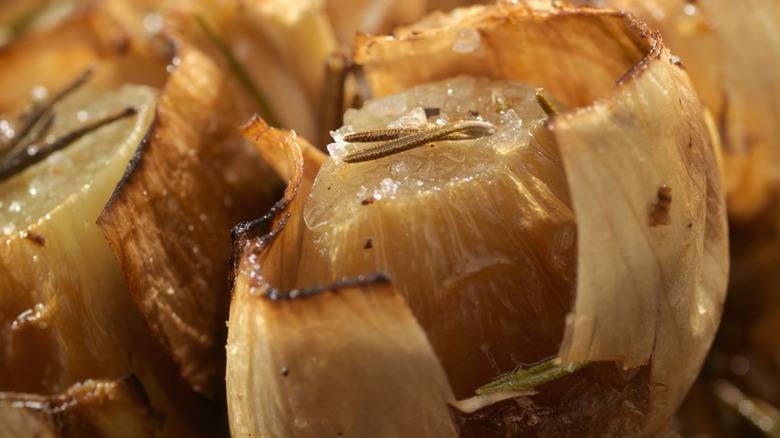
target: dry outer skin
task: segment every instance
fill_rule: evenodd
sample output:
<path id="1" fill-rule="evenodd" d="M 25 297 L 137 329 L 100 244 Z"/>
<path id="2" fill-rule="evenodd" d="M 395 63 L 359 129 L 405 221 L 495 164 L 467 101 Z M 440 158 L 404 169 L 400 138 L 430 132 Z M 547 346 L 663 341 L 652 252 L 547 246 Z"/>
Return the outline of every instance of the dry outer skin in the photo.
<path id="1" fill-rule="evenodd" d="M 241 119 L 231 97 L 226 77 L 213 62 L 194 47 L 181 43 L 177 50 L 176 66 L 161 94 L 154 125 L 98 222 L 120 263 L 134 300 L 144 315 L 148 324 L 179 366 L 183 377 L 198 391 L 208 395 L 219 395 L 224 366 L 223 351 L 228 302 L 228 280 L 230 250 L 229 231 L 239 221 L 258 216 L 268 209 L 276 180 L 262 163 L 258 154 L 234 132 Z M 257 177 L 267 173 L 268 178 Z"/>
<path id="2" fill-rule="evenodd" d="M 357 279 L 318 291 L 299 292 L 299 297 L 288 297 L 275 286 L 289 288 L 297 267 L 297 255 L 289 249 L 299 247 L 303 224 L 302 208 L 316 173 L 324 157 L 306 142 L 285 131 L 270 128 L 258 119 L 243 129 L 289 184 L 284 197 L 266 218 L 238 229 L 235 241 L 238 258 L 229 325 L 227 386 L 231 431 L 236 435 L 267 433 L 278 436 L 321 436 L 323 432 L 346 436 L 456 435 L 445 404 L 454 399 L 443 371 L 424 334 L 398 292 L 381 277 Z"/>
<path id="3" fill-rule="evenodd" d="M 385 95 L 413 85 L 464 73 L 526 82 L 546 88 L 555 97 L 576 109 L 553 117 L 550 125 L 561 149 L 578 223 L 579 265 L 577 295 L 560 354 L 565 361 L 618 360 L 628 367 L 651 362 L 651 406 L 645 432 L 654 433 L 665 425 L 696 376 L 719 321 L 725 291 L 728 265 L 724 201 L 712 145 L 699 105 L 686 74 L 663 47 L 659 36 L 628 16 L 615 12 L 586 12 L 586 18 L 565 7 L 537 10 L 509 4 L 483 10 L 476 9 L 458 25 L 392 37 L 362 38 L 357 44 L 356 59 L 362 64 L 375 95 Z M 479 31 L 481 45 L 471 52 L 443 55 L 454 45 L 462 28 Z M 652 226 L 655 214 L 669 224 Z M 688 359 L 682 365 L 679 360 L 680 353 Z"/>

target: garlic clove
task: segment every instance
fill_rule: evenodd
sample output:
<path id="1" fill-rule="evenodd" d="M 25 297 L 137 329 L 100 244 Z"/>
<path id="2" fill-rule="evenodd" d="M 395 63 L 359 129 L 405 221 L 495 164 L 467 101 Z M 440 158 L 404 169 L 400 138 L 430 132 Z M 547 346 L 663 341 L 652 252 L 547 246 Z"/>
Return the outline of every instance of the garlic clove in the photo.
<path id="1" fill-rule="evenodd" d="M 348 280 L 319 290 L 284 292 L 269 284 L 289 287 L 298 267 L 296 254 L 288 249 L 300 243 L 302 208 L 317 169 L 324 158 L 321 153 L 289 132 L 277 130 L 256 119 L 244 128 L 244 132 L 276 167 L 282 177 L 290 181 L 285 196 L 266 218 L 237 228 L 235 240 L 237 260 L 229 326 L 227 384 L 229 414 L 232 434 L 264 432 L 282 436 L 319 436 L 325 432 L 346 435 L 395 436 L 409 434 L 455 436 L 455 430 L 445 404 L 454 398 L 442 370 L 424 334 L 395 289 L 380 275 Z"/>
<path id="2" fill-rule="evenodd" d="M 178 43 L 173 69 L 159 99 L 155 122 L 112 197 L 98 218 L 98 225 L 111 246 L 127 279 L 130 291 L 150 327 L 180 368 L 182 376 L 196 391 L 213 396 L 220 393 L 224 362 L 222 354 L 228 305 L 228 261 L 230 254 L 229 230 L 238 222 L 261 214 L 268 209 L 278 183 L 256 153 L 234 130 L 241 118 L 225 75 L 214 62 L 194 47 L 182 41 Z M 269 178 L 257 178 L 266 173 Z"/>
<path id="3" fill-rule="evenodd" d="M 62 392 L 74 384 L 91 379 L 114 379 L 132 372 L 143 384 L 155 409 L 167 417 L 162 430 L 164 434 L 216 433 L 221 426 L 214 408 L 196 395 L 180 378 L 177 366 L 160 346 L 134 304 L 123 275 L 99 228 L 94 224 L 138 146 L 148 136 L 156 114 L 160 87 L 166 79 L 166 40 L 159 46 L 145 44 L 105 15 L 100 8 L 93 8 L 69 18 L 45 32 L 33 33 L 6 46 L 0 56 L 3 67 L 0 82 L 6 91 L 0 97 L 0 108 L 18 113 L 33 84 L 42 86 L 33 95 L 54 95 L 87 66 L 95 67 L 95 72 L 86 82 L 53 106 L 54 117 L 48 134 L 60 139 L 89 123 L 132 105 L 136 114 L 92 130 L 62 150 L 0 182 L 3 224 L 8 230 L 0 240 L 0 296 L 0 337 L 4 354 L 0 356 L 0 391 L 46 395 Z M 18 127 L 18 117 L 7 118 Z"/>
<path id="4" fill-rule="evenodd" d="M 239 275 L 234 292 L 227 349 L 229 367 L 227 377 L 231 431 L 237 435 L 263 432 L 281 436 L 320 436 L 324 433 L 348 436 L 399 436 L 404 435 L 457 436 L 445 404 L 455 401 L 443 371 L 422 330 L 406 306 L 402 297 L 386 280 L 367 278 L 352 279 L 317 291 L 301 291 L 298 297 L 272 296 L 274 291 L 256 284 L 246 275 Z M 264 264 L 264 269 L 274 269 Z"/>
<path id="5" fill-rule="evenodd" d="M 458 23 L 439 28 L 434 27 L 395 37 L 361 37 L 356 48 L 356 60 L 362 64 L 375 96 L 384 96 L 412 86 L 460 74 L 524 81 L 544 88 L 572 109 L 553 117 L 549 125 L 561 151 L 578 225 L 578 276 L 575 306 L 567 319 L 567 331 L 559 353 L 564 361 L 619 360 L 627 369 L 639 364 L 651 364 L 650 380 L 667 386 L 663 391 L 653 387 L 645 432 L 659 431 L 672 415 L 697 373 L 717 327 L 724 297 L 728 267 L 725 210 L 712 140 L 689 79 L 655 34 L 629 16 L 615 11 L 580 9 L 536 2 L 537 6 L 502 3 L 492 8 L 471 8 Z M 676 359 L 681 350 L 695 357 L 682 368 Z M 479 44 L 472 43 L 476 32 Z"/>
<path id="6" fill-rule="evenodd" d="M 305 229 L 300 253 L 301 265 L 295 287 L 306 287 L 368 272 L 386 272 L 406 300 L 428 336 L 459 399 L 471 396 L 475 390 L 500 374 L 552 357 L 563 334 L 564 320 L 573 296 L 576 261 L 576 224 L 557 146 L 544 125 L 548 118 L 535 99 L 536 89 L 525 84 L 461 76 L 410 88 L 401 93 L 367 101 L 363 108 L 346 112 L 344 129 L 357 132 L 342 139 L 342 143 L 376 129 L 420 128 L 425 132 L 466 124 L 492 127 L 475 138 L 430 141 L 414 149 L 358 163 L 349 162 L 352 155 L 369 147 L 357 144 L 332 144 L 333 157 L 322 165 L 304 210 Z M 347 149 L 347 156 L 341 160 L 335 150 L 340 147 Z"/>

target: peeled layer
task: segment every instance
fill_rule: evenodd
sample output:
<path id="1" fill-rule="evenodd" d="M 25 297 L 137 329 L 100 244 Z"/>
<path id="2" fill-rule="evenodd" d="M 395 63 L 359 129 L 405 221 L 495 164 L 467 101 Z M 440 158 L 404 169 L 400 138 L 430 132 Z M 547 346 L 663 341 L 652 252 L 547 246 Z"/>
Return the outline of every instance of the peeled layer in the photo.
<path id="1" fill-rule="evenodd" d="M 679 0 L 669 0 L 649 2 L 634 0 L 610 0 L 603 3 L 635 14 L 660 31 L 667 46 L 682 60 L 696 90 L 704 103 L 712 113 L 722 140 L 725 186 L 730 218 L 740 221 L 749 221 L 767 208 L 780 191 L 780 126 L 776 116 L 780 110 L 780 32 L 777 27 L 780 17 L 780 4 L 773 0 L 751 0 L 736 2 L 725 0 L 705 0 L 694 2 Z"/>
<path id="2" fill-rule="evenodd" d="M 534 404 L 497 405 L 486 420 L 501 430 L 525 432 L 629 434 L 655 434 L 665 428 L 698 369 L 715 330 L 723 298 L 727 265 L 724 208 L 711 139 L 688 78 L 662 45 L 659 37 L 629 16 L 613 11 L 592 12 L 559 7 L 533 9 L 525 5 L 502 5 L 460 11 L 446 28 L 427 22 L 392 37 L 360 37 L 355 59 L 362 64 L 374 95 L 380 97 L 417 85 L 464 74 L 526 82 L 544 88 L 571 109 L 552 116 L 547 125 L 560 148 L 578 225 L 577 292 L 558 354 L 566 361 L 597 361 L 573 375 L 537 388 L 539 393 L 528 397 Z M 299 337 L 283 342 L 278 329 L 265 329 L 280 315 L 288 315 L 284 306 L 273 306 L 271 298 L 288 298 L 314 327 L 338 327 L 339 321 L 331 321 L 295 280 L 306 268 L 299 258 L 304 226 L 300 204 L 312 180 L 301 175 L 318 169 L 322 158 L 309 163 L 305 143 L 256 123 L 246 133 L 262 143 L 261 150 L 282 178 L 290 181 L 285 196 L 266 218 L 238 229 L 235 293 L 231 309 L 230 348 L 239 338 L 247 313 L 241 293 L 264 303 L 255 309 L 253 327 L 234 355 L 229 349 L 228 376 L 232 420 L 243 432 L 251 420 L 241 412 L 263 409 L 256 400 L 283 400 L 282 391 L 268 380 L 246 382 L 244 367 L 252 366 L 270 376 L 264 364 L 283 353 L 265 356 L 270 349 L 291 354 L 304 345 Z M 330 387 L 322 378 L 309 381 L 314 394 L 324 385 L 337 397 L 351 398 L 363 394 Z M 280 415 L 283 425 L 254 424 L 255 433 L 266 427 L 293 427 L 295 415 Z M 677 360 L 682 355 L 693 358 L 683 363 Z M 600 196 L 591 200 L 586 189 Z M 667 133 L 658 127 L 670 123 Z M 617 370 L 612 360 L 626 367 Z M 339 340 L 334 350 L 348 341 Z M 315 328 L 306 337 L 316 337 Z"/>
<path id="3" fill-rule="evenodd" d="M 628 367 L 651 362 L 651 403 L 651 415 L 645 429 L 652 434 L 668 420 L 697 373 L 719 322 L 728 268 L 724 204 L 711 141 L 689 79 L 661 43 L 661 38 L 627 15 L 609 11 L 579 11 L 561 6 L 537 11 L 525 6 L 504 5 L 476 11 L 457 25 L 407 36 L 367 38 L 358 42 L 357 56 L 376 95 L 384 95 L 412 85 L 462 73 L 522 81 L 541 86 L 574 109 L 553 117 L 549 125 L 561 150 L 578 224 L 578 283 L 574 307 L 567 319 L 567 330 L 560 354 L 565 361 L 618 360 Z M 468 53 L 451 51 L 464 32 L 478 31 L 480 44 Z M 692 359 L 681 368 L 678 358 L 681 353 Z M 667 206 L 665 186 L 671 190 L 671 200 Z"/>
<path id="4" fill-rule="evenodd" d="M 124 318 L 111 317 L 123 313 L 130 300 L 120 272 L 94 221 L 110 195 L 111 190 L 149 127 L 156 102 L 156 91 L 148 88 L 127 86 L 122 92 L 99 95 L 81 93 L 63 102 L 58 119 L 65 121 L 62 126 L 55 125 L 52 132 L 62 135 L 80 124 L 75 116 L 78 111 L 85 111 L 93 117 L 105 111 L 112 112 L 131 104 L 138 108 L 138 115 L 99 130 L 2 183 L 3 232 L 0 236 L 0 283 L 4 297 L 0 305 L 3 321 L 0 331 L 4 351 L 0 365 L 4 378 L 0 378 L 0 389 L 36 392 L 60 391 L 79 380 L 125 372 L 129 359 L 127 350 L 140 321 L 132 312 Z"/>
<path id="5" fill-rule="evenodd" d="M 0 392 L 47 396 L 60 393 L 80 381 L 117 379 L 132 373 L 141 381 L 155 409 L 167 417 L 161 432 L 173 435 L 214 432 L 219 427 L 214 406 L 208 406 L 181 381 L 174 362 L 165 354 L 135 306 L 115 258 L 95 222 L 125 170 L 136 148 L 148 133 L 155 116 L 159 85 L 166 79 L 167 53 L 131 36 L 124 28 L 110 21 L 99 9 L 90 9 L 48 30 L 16 41 L 0 53 L 3 66 L 0 78 L 4 91 L 0 103 L 3 113 L 20 109 L 34 87 L 45 86 L 51 97 L 90 65 L 97 67 L 93 78 L 54 108 L 56 113 L 51 134 L 59 136 L 101 116 L 133 105 L 138 114 L 98 129 L 37 164 L 0 183 L 4 222 L 9 231 L 0 237 L 0 368 Z"/>
<path id="6" fill-rule="evenodd" d="M 316 171 L 324 157 L 304 141 L 287 132 L 271 128 L 258 119 L 243 129 L 289 183 L 285 196 L 264 219 L 237 228 L 235 243 L 236 256 L 235 279 L 229 325 L 227 382 L 228 406 L 232 433 L 237 435 L 263 433 L 284 436 L 319 436 L 324 432 L 347 435 L 397 436 L 401 434 L 455 435 L 446 405 L 453 397 L 443 372 L 425 336 L 396 290 L 380 277 L 357 279 L 314 291 L 288 290 L 298 268 L 297 258 L 291 248 L 299 247 L 302 230 L 302 205 L 310 189 Z"/>
<path id="7" fill-rule="evenodd" d="M 238 136 L 236 129 L 241 119 L 229 87 L 227 76 L 203 53 L 185 42 L 180 42 L 170 76 L 161 94 L 154 125 L 136 154 L 127 172 L 98 219 L 98 224 L 114 252 L 123 272 L 134 300 L 152 330 L 180 368 L 182 376 L 196 391 L 209 395 L 219 394 L 224 366 L 222 351 L 228 302 L 228 279 L 230 249 L 229 230 L 240 221 L 259 215 L 268 208 L 277 181 L 254 150 Z"/>
<path id="8" fill-rule="evenodd" d="M 327 434 L 350 436 L 399 436 L 404 435 L 455 436 L 455 431 L 445 404 L 454 399 L 441 367 L 422 330 L 409 311 L 399 293 L 384 280 L 346 282 L 320 291 L 305 292 L 294 298 L 272 296 L 274 290 L 253 286 L 247 275 L 241 275 L 237 281 L 230 323 L 231 335 L 226 348 L 229 360 L 228 385 L 232 434 L 239 435 L 261 432 L 279 436 L 321 436 Z"/>
<path id="9" fill-rule="evenodd" d="M 408 89 L 401 93 L 367 101 L 363 108 L 346 112 L 344 130 L 359 132 L 398 126 L 433 128 L 456 122 L 488 122 L 495 132 L 476 139 L 438 142 L 401 153 L 361 163 L 342 163 L 339 148 L 358 151 L 370 144 L 330 145 L 333 155 L 321 168 L 304 211 L 305 229 L 297 287 L 329 283 L 340 278 L 368 272 L 384 272 L 389 276 L 428 335 L 458 398 L 467 398 L 488 381 L 524 365 L 534 364 L 556 354 L 574 289 L 576 258 L 574 217 L 558 150 L 544 123 L 548 118 L 536 101 L 535 88 L 522 83 L 461 76 Z"/>

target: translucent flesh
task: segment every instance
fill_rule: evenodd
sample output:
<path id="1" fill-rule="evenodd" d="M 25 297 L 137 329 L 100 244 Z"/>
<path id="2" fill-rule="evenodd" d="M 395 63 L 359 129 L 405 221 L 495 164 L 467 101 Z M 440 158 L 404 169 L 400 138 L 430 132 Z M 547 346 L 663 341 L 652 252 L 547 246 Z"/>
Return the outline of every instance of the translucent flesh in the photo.
<path id="1" fill-rule="evenodd" d="M 458 397 L 470 396 L 477 387 L 498 375 L 554 355 L 562 338 L 565 316 L 571 305 L 576 265 L 576 230 L 563 169 L 555 143 L 543 123 L 547 117 L 535 101 L 533 87 L 510 82 L 461 77 L 419 87 L 367 103 L 363 109 L 346 113 L 345 127 L 333 134 L 338 141 L 345 133 L 405 126 L 422 127 L 461 120 L 480 119 L 496 125 L 496 134 L 475 140 L 440 142 L 366 163 L 345 164 L 330 158 L 322 167 L 304 211 L 306 229 L 297 286 L 327 284 L 342 277 L 377 271 L 389 274 L 426 331 Z M 330 149 L 336 156 L 360 146 L 337 141 Z"/>
<path id="2" fill-rule="evenodd" d="M 0 237 L 11 235 L 35 223 L 73 194 L 87 189 L 94 184 L 110 184 L 110 188 L 102 196 L 101 205 L 105 205 L 113 188 L 133 153 L 147 131 L 154 113 L 156 91 L 149 87 L 137 86 L 125 86 L 115 94 L 95 96 L 88 90 L 79 91 L 54 107 L 56 115 L 48 135 L 53 139 L 64 135 L 88 123 L 130 107 L 136 108 L 139 115 L 114 122 L 95 131 L 8 180 L 3 182 L 3 188 L 0 194 Z M 102 179 L 111 174 L 108 180 Z"/>
<path id="3" fill-rule="evenodd" d="M 130 106 L 135 107 L 139 114 L 100 128 L 2 183 L 0 194 L 0 273 L 0 337 L 4 351 L 0 365 L 6 378 L 0 377 L 0 390 L 30 392 L 46 394 L 59 391 L 79 381 L 92 377 L 114 376 L 126 370 L 127 353 L 123 336 L 141 338 L 137 325 L 142 321 L 126 307 L 131 305 L 122 274 L 95 222 L 138 145 L 148 130 L 153 118 L 157 92 L 149 87 L 128 85 L 113 93 L 97 95 L 86 89 L 76 92 L 54 107 L 57 114 L 50 135 L 60 136 L 90 121 Z M 113 319 L 110 315 L 124 315 Z"/>

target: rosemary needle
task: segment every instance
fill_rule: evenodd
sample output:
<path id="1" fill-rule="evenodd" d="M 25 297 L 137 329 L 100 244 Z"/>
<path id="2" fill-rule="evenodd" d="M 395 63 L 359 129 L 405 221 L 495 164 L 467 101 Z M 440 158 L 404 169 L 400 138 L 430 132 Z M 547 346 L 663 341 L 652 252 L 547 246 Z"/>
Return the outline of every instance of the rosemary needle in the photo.
<path id="1" fill-rule="evenodd" d="M 53 143 L 39 146 L 31 144 L 15 155 L 0 163 L 0 180 L 5 179 L 19 172 L 44 159 L 48 156 L 57 151 L 64 148 L 84 136 L 102 127 L 121 119 L 135 115 L 138 112 L 133 108 L 129 107 L 122 110 L 99 119 L 91 123 L 69 132 L 61 137 L 55 139 Z"/>
<path id="2" fill-rule="evenodd" d="M 452 140 L 475 139 L 490 135 L 495 132 L 495 128 L 491 123 L 473 120 L 455 122 L 429 129 L 424 129 L 411 133 L 399 131 L 407 128 L 402 128 L 398 131 L 394 130 L 384 130 L 353 134 L 345 137 L 345 141 L 356 142 L 365 142 L 376 141 L 382 138 L 393 138 L 378 145 L 352 152 L 344 158 L 344 162 L 355 163 L 375 160 L 402 152 L 437 141 Z"/>

